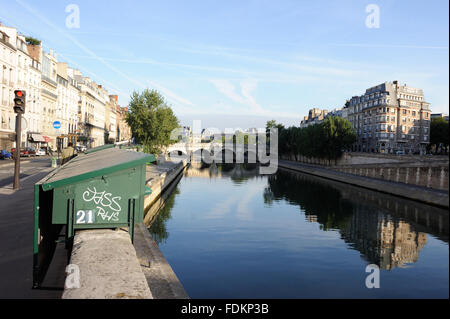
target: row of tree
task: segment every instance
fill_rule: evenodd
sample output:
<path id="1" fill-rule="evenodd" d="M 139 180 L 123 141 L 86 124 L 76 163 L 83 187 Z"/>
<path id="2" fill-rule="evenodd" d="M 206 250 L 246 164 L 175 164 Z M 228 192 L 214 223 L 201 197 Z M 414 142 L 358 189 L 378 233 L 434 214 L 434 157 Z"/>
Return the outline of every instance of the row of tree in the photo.
<path id="1" fill-rule="evenodd" d="M 278 128 L 278 139 L 279 155 L 292 156 L 297 160 L 299 155 L 313 158 L 317 158 L 331 160 L 336 160 L 341 157 L 344 151 L 350 149 L 353 144 L 356 140 L 356 134 L 349 121 L 340 117 L 327 117 L 323 122 L 303 128 L 292 126 L 287 128 L 273 121 L 268 121 L 265 129 Z"/>
<path id="2" fill-rule="evenodd" d="M 434 151 L 434 153 L 443 153 L 448 154 L 449 138 L 449 122 L 441 117 L 437 117 L 439 118 L 435 118 L 431 121 L 430 130 L 430 140 L 429 151 Z"/>

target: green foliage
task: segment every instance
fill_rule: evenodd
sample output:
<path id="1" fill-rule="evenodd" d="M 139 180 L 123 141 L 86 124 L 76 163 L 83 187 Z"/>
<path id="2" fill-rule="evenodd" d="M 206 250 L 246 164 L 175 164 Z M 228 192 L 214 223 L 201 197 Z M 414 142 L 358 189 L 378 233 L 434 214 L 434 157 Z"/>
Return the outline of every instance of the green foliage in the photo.
<path id="1" fill-rule="evenodd" d="M 430 144 L 435 145 L 437 149 L 441 144 L 446 148 L 449 144 L 449 122 L 445 121 L 446 120 L 441 117 L 437 118 L 435 118 L 431 121 L 430 128 Z"/>
<path id="2" fill-rule="evenodd" d="M 282 128 L 279 132 L 279 151 L 280 155 L 294 155 L 296 159 L 298 155 L 309 157 L 313 157 L 331 160 L 335 160 L 342 156 L 343 150 L 350 148 L 352 144 L 356 141 L 356 135 L 350 123 L 345 119 L 338 117 L 329 117 L 320 124 L 311 125 L 305 128 L 294 127 Z"/>
<path id="3" fill-rule="evenodd" d="M 30 36 L 25 38 L 26 43 L 31 45 L 35 45 L 39 46 L 41 43 L 41 41 L 37 39 Z"/>
<path id="4" fill-rule="evenodd" d="M 272 121 L 268 121 L 266 125 L 266 133 L 269 134 L 270 130 L 270 129 L 275 128 L 276 128 L 280 131 L 285 128 L 284 127 L 282 124 L 275 123 L 277 122 L 274 120 L 270 120 Z"/>
<path id="5" fill-rule="evenodd" d="M 132 131 L 133 135 L 144 147 L 144 152 L 149 153 L 158 154 L 162 152 L 164 148 L 176 142 L 170 139 L 171 132 L 175 129 L 179 127 L 179 122 L 172 110 L 167 104 L 163 96 L 155 90 L 151 90 L 146 89 L 141 93 L 133 92 L 129 106 L 129 112 L 126 116 L 126 120 Z"/>

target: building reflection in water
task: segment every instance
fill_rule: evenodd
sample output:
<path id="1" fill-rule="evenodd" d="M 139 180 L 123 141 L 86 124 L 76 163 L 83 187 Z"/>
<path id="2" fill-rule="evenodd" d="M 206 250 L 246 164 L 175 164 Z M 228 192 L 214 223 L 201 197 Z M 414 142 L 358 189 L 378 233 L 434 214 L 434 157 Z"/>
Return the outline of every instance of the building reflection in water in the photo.
<path id="1" fill-rule="evenodd" d="M 425 246 L 428 237 L 425 233 L 416 231 L 409 223 L 395 218 L 382 212 L 359 205 L 355 205 L 352 218 L 347 227 L 339 230 L 343 239 L 352 247 L 362 253 L 364 258 L 371 263 L 376 263 L 382 269 L 390 270 L 396 267 L 401 267 L 408 263 L 415 263 L 418 259 L 420 250 Z"/>
<path id="2" fill-rule="evenodd" d="M 265 194 L 265 201 L 270 205 L 273 201 L 284 200 L 300 207 L 305 213 L 307 221 L 320 224 L 322 231 L 334 230 L 339 232 L 343 240 L 352 248 L 360 252 L 362 257 L 369 263 L 377 264 L 381 269 L 390 270 L 396 267 L 402 267 L 418 261 L 420 252 L 427 242 L 427 233 L 437 237 L 448 243 L 448 215 L 445 210 L 384 194 L 300 173 L 281 170 L 276 174 L 269 177 L 268 184 Z"/>
<path id="3" fill-rule="evenodd" d="M 183 173 L 184 178 L 229 178 L 237 185 L 245 186 L 246 179 L 263 178 L 268 180 L 268 185 L 263 194 L 265 204 L 269 205 L 277 201 L 286 201 L 292 205 L 298 206 L 305 215 L 307 222 L 318 223 L 323 231 L 338 231 L 345 242 L 353 249 L 357 250 L 368 263 L 376 264 L 382 269 L 389 270 L 399 267 L 403 267 L 418 261 L 420 252 L 427 243 L 427 233 L 439 239 L 448 243 L 448 214 L 445 210 L 392 196 L 292 171 L 280 170 L 275 174 L 270 176 L 258 176 L 258 166 L 251 164 L 213 164 L 193 163 Z M 151 223 L 150 231 L 158 243 L 165 240 L 169 235 L 165 228 L 165 223 L 170 218 L 170 211 L 178 192 L 175 188 L 172 195 L 165 194 L 167 204 L 161 206 L 159 214 Z"/>

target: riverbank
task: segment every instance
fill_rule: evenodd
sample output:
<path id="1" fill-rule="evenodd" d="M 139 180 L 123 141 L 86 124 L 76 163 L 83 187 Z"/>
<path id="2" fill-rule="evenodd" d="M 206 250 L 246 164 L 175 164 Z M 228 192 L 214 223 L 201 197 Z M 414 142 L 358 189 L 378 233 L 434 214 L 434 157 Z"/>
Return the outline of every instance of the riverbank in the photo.
<path id="1" fill-rule="evenodd" d="M 75 236 L 70 263 L 78 266 L 80 273 L 80 288 L 74 289 L 65 289 L 62 299 L 86 299 L 90 298 L 103 299 L 184 299 L 188 297 L 183 287 L 146 228 L 142 223 L 135 227 L 134 243 L 132 243 L 127 229 L 111 230 L 88 230 L 78 231 Z M 149 211 L 169 185 L 181 174 L 188 162 L 175 163 L 169 162 L 161 162 L 156 165 L 147 165 L 146 182 L 153 192 L 145 198 L 145 212 Z"/>
<path id="2" fill-rule="evenodd" d="M 279 160 L 279 167 L 309 174 L 365 188 L 417 201 L 431 205 L 445 208 L 449 208 L 449 192 L 434 190 L 428 188 L 389 181 L 385 181 L 368 177 L 359 176 L 351 174 L 336 171 L 319 166 L 284 160 Z"/>

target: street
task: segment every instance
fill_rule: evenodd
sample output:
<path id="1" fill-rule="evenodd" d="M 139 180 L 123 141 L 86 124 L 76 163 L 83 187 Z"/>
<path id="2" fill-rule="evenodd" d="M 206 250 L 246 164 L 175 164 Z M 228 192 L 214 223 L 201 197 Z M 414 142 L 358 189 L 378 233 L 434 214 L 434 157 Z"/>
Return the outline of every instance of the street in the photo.
<path id="1" fill-rule="evenodd" d="M 59 298 L 63 291 L 65 275 L 64 271 L 67 260 L 67 254 L 64 248 L 64 244 L 59 244 L 55 252 L 53 264 L 48 271 L 47 276 L 43 283 L 43 288 L 38 290 L 31 289 L 32 285 L 33 239 L 33 212 L 34 184 L 47 175 L 52 171 L 50 158 L 23 158 L 21 165 L 21 189 L 17 191 L 12 190 L 14 167 L 13 161 L 0 161 L 0 240 L 2 247 L 0 254 L 0 288 L 0 298 Z"/>

